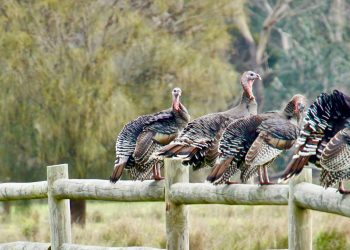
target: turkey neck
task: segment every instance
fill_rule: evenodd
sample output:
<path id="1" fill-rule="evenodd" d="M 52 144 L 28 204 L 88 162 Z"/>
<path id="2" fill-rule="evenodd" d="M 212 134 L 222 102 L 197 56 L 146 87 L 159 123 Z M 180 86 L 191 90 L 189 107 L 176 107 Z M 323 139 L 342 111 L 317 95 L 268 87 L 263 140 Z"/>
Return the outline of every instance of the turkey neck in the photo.
<path id="1" fill-rule="evenodd" d="M 177 110 L 173 109 L 172 112 L 174 113 L 176 121 L 179 126 L 179 127 L 184 128 L 190 120 L 190 116 L 185 106 L 180 102 L 177 104 L 179 105 L 179 109 Z"/>
<path id="2" fill-rule="evenodd" d="M 295 125 L 299 125 L 301 120 L 301 113 L 299 112 L 295 113 L 294 110 L 294 105 L 293 101 L 290 101 L 286 106 L 282 113 L 287 119 L 295 121 Z"/>
<path id="3" fill-rule="evenodd" d="M 254 96 L 252 99 L 251 99 L 245 91 L 243 91 L 239 105 L 240 106 L 243 108 L 247 109 L 250 114 L 257 114 L 257 104 Z"/>

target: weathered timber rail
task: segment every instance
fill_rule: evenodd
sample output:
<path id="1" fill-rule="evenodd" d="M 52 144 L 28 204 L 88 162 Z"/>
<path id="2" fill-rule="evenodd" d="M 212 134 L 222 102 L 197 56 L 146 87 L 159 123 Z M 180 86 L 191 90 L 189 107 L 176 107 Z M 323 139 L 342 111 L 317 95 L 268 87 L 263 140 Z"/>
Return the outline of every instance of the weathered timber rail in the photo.
<path id="1" fill-rule="evenodd" d="M 288 195 L 289 191 L 287 185 L 279 185 L 261 186 L 248 184 L 220 185 L 216 186 L 209 183 L 178 183 L 172 185 L 169 195 L 173 203 L 180 204 L 217 204 L 240 205 L 288 205 Z"/>
<path id="2" fill-rule="evenodd" d="M 41 182 L 23 183 L 4 183 L 0 184 L 0 201 L 20 200 L 33 199 L 38 199 L 47 198 L 47 181 L 39 181 Z"/>
<path id="3" fill-rule="evenodd" d="M 0 244 L 0 249 L 53 249 L 66 250 L 70 249 L 79 250 L 89 249 L 106 250 L 118 250 L 122 249 L 135 250 L 150 250 L 156 248 L 142 247 L 105 247 L 76 245 L 71 243 L 71 236 L 70 213 L 68 199 L 74 199 L 143 202 L 166 201 L 166 223 L 167 249 L 189 249 L 188 205 L 193 204 L 259 205 L 289 205 L 289 226 L 288 230 L 289 238 L 289 249 L 312 249 L 312 220 L 310 211 L 315 210 L 350 217 L 350 196 L 342 195 L 332 188 L 326 190 L 320 186 L 311 184 L 311 169 L 305 169 L 299 177 L 292 179 L 288 185 L 274 185 L 261 187 L 256 185 L 223 185 L 215 186 L 208 183 L 188 183 L 188 167 L 182 166 L 180 160 L 165 160 L 165 173 L 166 179 L 162 181 L 146 181 L 142 182 L 122 181 L 112 184 L 105 180 L 92 180 L 68 179 L 68 168 L 66 164 L 47 167 L 47 181 L 27 183 L 0 183 L 0 201 L 48 198 L 51 236 L 51 243 L 21 242 L 16 242 Z"/>
<path id="4" fill-rule="evenodd" d="M 55 182 L 53 188 L 53 195 L 58 199 L 79 199 L 121 201 L 164 201 L 164 181 L 146 181 L 140 182 L 136 181 L 119 181 L 115 184 L 111 184 L 109 181 L 103 180 L 97 180 L 91 179 L 87 180 L 73 179 L 60 179 Z"/>

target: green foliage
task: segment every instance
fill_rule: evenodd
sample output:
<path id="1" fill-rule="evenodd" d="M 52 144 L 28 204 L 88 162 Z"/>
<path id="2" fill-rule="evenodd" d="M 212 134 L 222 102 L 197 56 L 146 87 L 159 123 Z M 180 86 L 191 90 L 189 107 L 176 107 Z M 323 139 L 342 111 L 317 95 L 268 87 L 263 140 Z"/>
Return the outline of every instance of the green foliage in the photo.
<path id="1" fill-rule="evenodd" d="M 347 245 L 347 236 L 345 233 L 334 230 L 330 231 L 324 231 L 319 233 L 316 238 L 314 244 L 314 248 L 317 250 L 326 250 L 330 249 L 335 250 L 341 250 L 348 249 L 349 245 Z"/>
<path id="2" fill-rule="evenodd" d="M 183 89 L 182 100 L 194 118 L 207 113 L 226 109 L 239 94 L 238 75 L 235 69 L 242 71 L 249 68 L 249 50 L 239 30 L 240 21 L 249 19 L 248 25 L 254 39 L 258 42 L 263 23 L 268 14 L 267 5 L 260 1 L 173 0 L 89 1 L 28 0 L 24 1 L 3 1 L 0 5 L 0 113 L 0 139 L 1 181 L 27 181 L 45 178 L 45 165 L 64 163 L 70 164 L 71 178 L 108 178 L 114 159 L 114 144 L 116 136 L 124 124 L 140 115 L 165 109 L 170 106 L 170 90 L 177 85 Z M 312 1 L 298 0 L 292 2 L 287 17 L 277 22 L 271 32 L 265 55 L 266 61 L 261 68 L 266 72 L 264 76 L 265 110 L 277 109 L 296 92 L 303 93 L 311 100 L 321 92 L 337 88 L 344 91 L 348 89 L 350 58 L 349 48 L 350 30 L 350 20 L 346 10 L 350 9 L 349 1 L 342 1 L 343 7 L 334 6 L 335 1 Z M 267 1 L 272 8 L 278 1 Z"/>
<path id="3" fill-rule="evenodd" d="M 284 206 L 238 206 L 216 205 L 194 205 L 189 207 L 190 243 L 190 249 L 245 249 L 249 250 L 258 249 L 288 249 L 288 208 Z M 72 240 L 75 244 L 113 246 L 129 246 L 133 245 L 161 248 L 166 248 L 165 215 L 165 204 L 157 202 L 113 202 L 87 201 L 87 219 L 85 228 L 75 224 L 72 225 Z M 48 208 L 45 202 L 32 201 L 32 207 L 26 207 L 27 211 L 22 208 L 18 209 L 16 201 L 12 208 L 11 221 L 3 222 L 0 229 L 0 243 L 27 239 L 24 235 L 24 226 L 38 228 L 35 234 L 35 241 L 42 242 L 50 242 L 50 233 L 48 221 Z M 318 212 L 313 212 L 313 223 L 314 249 L 318 249 L 316 242 L 323 237 L 323 245 L 333 241 L 342 242 L 349 234 L 350 222 L 348 218 L 337 215 Z M 0 221 L 2 221 L 5 214 L 0 212 Z M 349 249 L 349 245 L 344 245 L 343 249 Z M 27 229 L 29 235 L 28 240 L 32 237 Z M 338 249 L 332 247 L 324 249 Z"/>
<path id="4" fill-rule="evenodd" d="M 278 23 L 276 31 L 272 32 L 268 50 L 268 62 L 273 72 L 273 76 L 267 79 L 265 91 L 266 97 L 266 109 L 273 109 L 276 103 L 280 103 L 286 100 L 296 93 L 304 93 L 311 101 L 322 92 L 329 92 L 336 88 L 346 92 L 350 88 L 350 83 L 346 80 L 350 77 L 348 69 L 350 65 L 349 40 L 349 19 L 348 15 L 341 16 L 340 11 L 350 8 L 350 4 L 343 0 L 344 7 L 332 10 L 334 1 L 292 1 L 291 8 L 294 12 L 292 16 Z M 287 40 L 288 48 L 283 48 L 281 38 L 281 33 L 285 34 Z M 340 26 L 336 21 L 337 15 L 344 23 L 344 27 Z M 336 32 L 342 33 L 340 37 L 336 38 Z"/>
<path id="5" fill-rule="evenodd" d="M 40 215 L 38 212 L 34 212 L 30 217 L 25 218 L 21 224 L 21 230 L 26 239 L 30 241 L 37 241 L 37 238 L 39 233 L 39 229 Z"/>
<path id="6" fill-rule="evenodd" d="M 1 172 L 2 179 L 22 180 L 45 179 L 45 165 L 69 162 L 72 177 L 106 178 L 111 170 L 114 159 L 114 145 L 116 136 L 124 124 L 138 115 L 166 109 L 170 106 L 170 90 L 179 85 L 183 90 L 183 102 L 189 109 L 193 117 L 217 110 L 223 110 L 237 94 L 237 75 L 228 62 L 225 56 L 232 39 L 227 31 L 226 20 L 235 14 L 235 6 L 228 1 L 217 2 L 212 0 L 199 1 L 132 1 L 128 2 L 108 1 L 59 1 L 53 0 L 31 1 L 7 1 L 0 4 L 0 54 L 1 117 L 0 158 L 3 166 Z"/>

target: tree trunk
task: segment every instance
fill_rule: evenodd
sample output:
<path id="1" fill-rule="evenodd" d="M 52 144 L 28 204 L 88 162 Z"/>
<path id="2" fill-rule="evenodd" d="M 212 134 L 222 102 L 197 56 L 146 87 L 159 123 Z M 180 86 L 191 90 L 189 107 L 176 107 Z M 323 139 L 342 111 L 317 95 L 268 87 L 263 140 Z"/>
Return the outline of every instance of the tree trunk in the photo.
<path id="1" fill-rule="evenodd" d="M 1 203 L 3 203 L 3 211 L 2 222 L 6 222 L 10 221 L 11 203 L 9 201 L 5 201 Z"/>
<path id="2" fill-rule="evenodd" d="M 331 40 L 334 42 L 341 42 L 343 41 L 344 29 L 346 22 L 346 14 L 344 0 L 333 0 L 331 4 L 330 13 L 329 18 L 332 24 L 333 30 L 332 34 L 330 34 Z"/>
<path id="3" fill-rule="evenodd" d="M 80 225 L 84 227 L 86 222 L 86 201 L 84 200 L 70 200 L 71 219 L 72 223 L 75 223 Z"/>
<path id="4" fill-rule="evenodd" d="M 7 216 L 9 216 L 11 211 L 10 212 L 11 207 L 11 203 L 9 201 L 5 201 L 3 202 L 4 214 Z"/>
<path id="5" fill-rule="evenodd" d="M 281 0 L 276 2 L 275 6 L 270 6 L 269 1 L 264 1 L 260 2 L 259 8 L 264 9 L 268 13 L 261 28 L 258 42 L 255 42 L 249 26 L 247 18 L 243 15 L 242 15 L 235 19 L 237 27 L 245 41 L 247 45 L 250 56 L 248 67 L 244 70 L 252 70 L 260 74 L 263 79 L 266 72 L 264 65 L 267 59 L 265 55 L 272 29 L 277 23 L 288 15 L 290 6 L 289 5 L 293 0 Z M 258 111 L 261 112 L 264 106 L 264 88 L 263 81 L 258 81 L 254 86 L 254 92 L 258 105 Z M 334 0 L 337 1 L 342 1 L 340 0 Z"/>

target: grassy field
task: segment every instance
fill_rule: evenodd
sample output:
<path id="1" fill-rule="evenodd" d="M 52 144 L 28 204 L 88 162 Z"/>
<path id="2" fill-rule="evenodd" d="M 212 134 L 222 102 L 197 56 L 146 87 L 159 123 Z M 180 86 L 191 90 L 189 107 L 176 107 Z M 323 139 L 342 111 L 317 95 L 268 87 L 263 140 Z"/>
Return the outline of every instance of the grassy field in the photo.
<path id="1" fill-rule="evenodd" d="M 190 207 L 190 249 L 272 249 L 287 248 L 288 243 L 287 232 L 287 207 L 269 206 L 236 206 L 214 205 L 196 205 Z M 84 229 L 74 224 L 72 231 L 74 243 L 89 245 L 114 246 L 149 246 L 165 248 L 166 244 L 165 231 L 165 221 L 164 214 L 165 208 L 163 203 L 127 203 L 105 202 L 88 202 L 87 207 L 87 223 Z M 32 203 L 30 207 L 14 201 L 10 216 L 1 215 L 0 242 L 7 242 L 23 240 L 49 242 L 48 208 L 45 203 Z M 317 212 L 313 212 L 313 221 L 314 249 L 350 249 L 350 219 L 344 217 Z"/>

